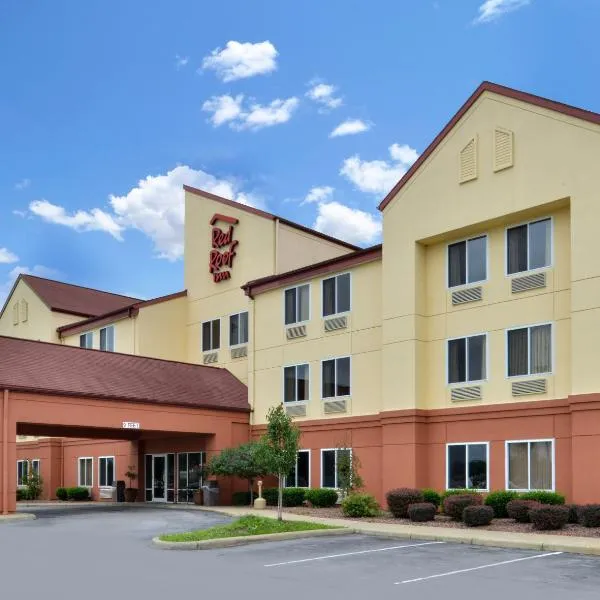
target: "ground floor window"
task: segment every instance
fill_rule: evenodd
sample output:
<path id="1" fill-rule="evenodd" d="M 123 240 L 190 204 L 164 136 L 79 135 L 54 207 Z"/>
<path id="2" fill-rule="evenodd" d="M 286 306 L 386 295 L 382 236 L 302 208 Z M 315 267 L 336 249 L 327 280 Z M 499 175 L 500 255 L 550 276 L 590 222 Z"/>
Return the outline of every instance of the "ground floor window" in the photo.
<path id="1" fill-rule="evenodd" d="M 178 453 L 177 457 L 178 473 L 178 492 L 177 494 L 178 502 L 193 502 L 193 493 L 203 485 L 203 467 L 205 463 L 205 452 L 188 452 L 186 453 Z"/>
<path id="2" fill-rule="evenodd" d="M 106 487 L 113 486 L 114 481 L 115 477 L 115 457 L 99 457 L 99 487 Z"/>
<path id="3" fill-rule="evenodd" d="M 351 449 L 325 449 L 321 450 L 321 487 L 326 488 L 339 488 L 339 479 L 338 462 L 339 458 L 343 453 L 351 455 Z"/>
<path id="4" fill-rule="evenodd" d="M 554 440 L 528 440 L 526 441 L 510 441 L 506 442 L 507 479 L 506 484 L 507 489 L 523 491 L 534 490 L 554 490 Z"/>
<path id="5" fill-rule="evenodd" d="M 23 459 L 17 461 L 17 486 L 26 486 L 28 482 L 28 478 L 30 473 L 36 473 L 38 476 L 40 473 L 40 459 L 27 460 Z"/>
<path id="6" fill-rule="evenodd" d="M 453 443 L 447 445 L 447 476 L 446 485 L 447 489 L 468 489 L 488 490 L 488 455 L 489 447 L 487 443 Z"/>
<path id="7" fill-rule="evenodd" d="M 299 450 L 297 454 L 296 464 L 294 468 L 285 479 L 285 487 L 310 487 L 310 450 Z"/>
<path id="8" fill-rule="evenodd" d="M 78 460 L 78 486 L 87 487 L 92 487 L 93 483 L 93 459 L 90 457 L 80 457 Z"/>

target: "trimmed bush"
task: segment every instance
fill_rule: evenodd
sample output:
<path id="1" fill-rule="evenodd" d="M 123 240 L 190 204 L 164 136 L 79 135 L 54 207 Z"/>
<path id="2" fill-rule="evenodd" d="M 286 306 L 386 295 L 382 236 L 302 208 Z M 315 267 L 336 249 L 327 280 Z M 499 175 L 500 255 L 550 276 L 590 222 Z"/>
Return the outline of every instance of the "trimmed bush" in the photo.
<path id="1" fill-rule="evenodd" d="M 513 491 L 508 491 L 500 490 L 489 493 L 485 499 L 484 504 L 491 507 L 493 509 L 495 518 L 507 518 L 508 516 L 506 505 L 510 501 L 518 498 L 518 493 Z"/>
<path id="2" fill-rule="evenodd" d="M 90 499 L 90 494 L 88 488 L 84 487 L 71 487 L 67 489 L 67 499 L 75 501 L 84 501 Z"/>
<path id="3" fill-rule="evenodd" d="M 600 504 L 588 504 L 580 507 L 578 513 L 579 520 L 579 524 L 580 524 L 586 527 L 593 528 L 600 527 Z"/>
<path id="4" fill-rule="evenodd" d="M 566 505 L 569 510 L 569 516 L 568 523 L 571 524 L 578 524 L 579 522 L 579 512 L 581 508 L 581 506 L 579 505 L 573 504 L 570 504 Z"/>
<path id="5" fill-rule="evenodd" d="M 420 490 L 409 488 L 397 488 L 387 492 L 386 497 L 388 507 L 393 516 L 397 518 L 408 518 L 408 509 L 411 504 L 423 503 L 424 499 L 422 492 Z"/>
<path id="6" fill-rule="evenodd" d="M 465 494 L 461 495 L 449 495 L 444 501 L 444 513 L 456 521 L 461 521 L 464 509 L 469 506 L 481 506 L 483 502 L 483 498 L 479 495 L 471 494 Z"/>
<path id="7" fill-rule="evenodd" d="M 551 505 L 565 505 L 565 497 L 558 493 L 546 491 L 532 491 L 519 494 L 519 499 L 526 500 L 536 501 L 542 504 Z"/>
<path id="8" fill-rule="evenodd" d="M 529 510 L 529 517 L 534 529 L 539 530 L 555 530 L 562 529 L 568 523 L 569 517 L 569 508 L 561 505 L 541 505 L 538 507 L 534 507 Z"/>
<path id="9" fill-rule="evenodd" d="M 250 506 L 250 491 L 239 491 L 232 494 L 232 504 L 235 506 Z"/>
<path id="10" fill-rule="evenodd" d="M 282 500 L 283 506 L 290 507 L 294 507 L 301 506 L 305 499 L 306 490 L 303 488 L 285 488 L 283 491 Z"/>
<path id="11" fill-rule="evenodd" d="M 56 497 L 60 500 L 65 502 L 68 498 L 67 488 L 62 487 L 58 487 L 56 491 Z"/>
<path id="12" fill-rule="evenodd" d="M 490 506 L 472 505 L 466 507 L 463 511 L 462 520 L 467 526 L 474 527 L 489 525 L 492 521 L 494 517 L 494 509 Z"/>
<path id="13" fill-rule="evenodd" d="M 441 495 L 441 502 L 440 506 L 443 508 L 444 501 L 449 497 L 459 495 L 479 495 L 479 493 L 472 489 L 450 489 L 442 492 Z"/>
<path id="14" fill-rule="evenodd" d="M 335 489 L 325 488 L 318 488 L 314 489 L 309 489 L 305 490 L 305 499 L 313 506 L 319 508 L 326 508 L 335 506 L 338 500 L 338 493 Z"/>
<path id="15" fill-rule="evenodd" d="M 421 490 L 423 497 L 425 503 L 429 503 L 433 504 L 436 508 L 440 506 L 442 500 L 441 496 L 438 492 L 433 489 L 426 488 Z"/>
<path id="16" fill-rule="evenodd" d="M 408 508 L 408 516 L 411 521 L 416 522 L 426 522 L 434 520 L 437 508 L 432 502 L 422 502 L 421 503 L 411 504 Z"/>
<path id="17" fill-rule="evenodd" d="M 541 503 L 535 501 L 529 500 L 516 499 L 507 503 L 507 512 L 509 517 L 520 523 L 530 523 L 529 513 L 530 509 L 540 507 Z"/>
<path id="18" fill-rule="evenodd" d="M 262 491 L 262 497 L 265 499 L 267 506 L 277 506 L 278 502 L 278 488 L 264 488 Z"/>
<path id="19" fill-rule="evenodd" d="M 27 500 L 28 498 L 27 489 L 17 488 L 16 495 L 16 500 L 19 501 Z"/>
<path id="20" fill-rule="evenodd" d="M 346 497 L 341 503 L 342 513 L 348 517 L 374 517 L 380 515 L 380 508 L 378 503 L 373 495 L 366 493 L 354 493 Z"/>

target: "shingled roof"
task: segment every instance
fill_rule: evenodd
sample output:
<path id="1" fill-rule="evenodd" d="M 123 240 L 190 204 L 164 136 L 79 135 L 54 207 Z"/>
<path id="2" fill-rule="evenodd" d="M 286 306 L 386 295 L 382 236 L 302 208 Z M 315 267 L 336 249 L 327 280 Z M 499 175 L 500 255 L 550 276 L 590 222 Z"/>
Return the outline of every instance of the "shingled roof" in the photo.
<path id="1" fill-rule="evenodd" d="M 246 386 L 225 369 L 96 350 L 90 350 L 43 342 L 0 336 L 0 389 L 117 400 L 239 411 L 249 411 Z"/>

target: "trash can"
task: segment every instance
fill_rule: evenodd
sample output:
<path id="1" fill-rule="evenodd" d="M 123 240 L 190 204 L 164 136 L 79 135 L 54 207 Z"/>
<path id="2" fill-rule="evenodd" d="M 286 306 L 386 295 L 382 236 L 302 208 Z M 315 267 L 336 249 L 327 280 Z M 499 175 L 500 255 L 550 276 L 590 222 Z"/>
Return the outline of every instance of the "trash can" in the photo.
<path id="1" fill-rule="evenodd" d="M 118 480 L 116 483 L 116 502 L 125 502 L 125 481 L 123 480 Z"/>
<path id="2" fill-rule="evenodd" d="M 204 493 L 203 497 L 204 506 L 217 506 L 219 503 L 219 486 L 217 481 L 208 481 L 202 488 Z"/>

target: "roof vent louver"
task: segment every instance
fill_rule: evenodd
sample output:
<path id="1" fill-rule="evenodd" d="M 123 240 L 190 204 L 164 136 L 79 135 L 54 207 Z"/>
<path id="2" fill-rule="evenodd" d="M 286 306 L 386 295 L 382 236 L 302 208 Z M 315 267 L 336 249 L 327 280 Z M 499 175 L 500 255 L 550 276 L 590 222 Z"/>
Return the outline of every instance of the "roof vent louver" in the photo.
<path id="1" fill-rule="evenodd" d="M 516 277 L 511 280 L 511 289 L 512 293 L 517 293 L 546 287 L 546 272 L 537 273 L 520 277 Z"/>
<path id="2" fill-rule="evenodd" d="M 545 394 L 547 388 L 546 379 L 534 379 L 532 380 L 521 381 L 512 383 L 512 396 L 518 396 L 540 394 Z"/>
<path id="3" fill-rule="evenodd" d="M 460 152 L 460 168 L 459 179 L 460 183 L 464 183 L 473 180 L 477 178 L 477 138 L 473 137 L 463 148 Z"/>
<path id="4" fill-rule="evenodd" d="M 496 128 L 494 132 L 494 171 L 496 172 L 513 166 L 514 154 L 513 148 L 514 146 L 514 135 L 512 131 L 500 128 Z"/>
<path id="5" fill-rule="evenodd" d="M 325 332 L 333 331 L 347 328 L 347 316 L 342 316 L 340 317 L 334 317 L 325 319 L 324 324 L 324 328 Z"/>
<path id="6" fill-rule="evenodd" d="M 482 300 L 482 286 L 476 286 L 478 287 L 469 288 L 453 292 L 452 295 L 452 304 L 457 305 L 477 301 Z"/>

